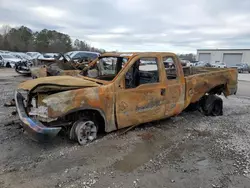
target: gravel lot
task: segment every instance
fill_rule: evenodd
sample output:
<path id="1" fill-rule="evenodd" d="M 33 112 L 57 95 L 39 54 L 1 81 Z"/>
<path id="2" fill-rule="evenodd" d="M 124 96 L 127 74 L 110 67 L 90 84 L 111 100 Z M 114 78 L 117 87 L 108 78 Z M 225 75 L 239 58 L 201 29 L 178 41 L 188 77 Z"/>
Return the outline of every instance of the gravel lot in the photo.
<path id="1" fill-rule="evenodd" d="M 12 98 L 15 87 L 21 81 L 28 78 L 19 76 L 9 69 L 0 69 L 1 100 L 0 98 L 0 120 L 0 188 L 15 187 L 22 188 L 73 187 L 85 188 L 94 187 L 98 188 L 108 187 L 112 188 L 133 187 L 143 187 L 150 188 L 154 187 L 199 188 L 218 188 L 223 187 L 238 188 L 249 187 L 250 181 L 250 100 L 234 96 L 224 100 L 224 115 L 219 117 L 206 117 L 198 112 L 185 112 L 176 117 L 140 126 L 123 135 L 118 132 L 114 132 L 106 135 L 86 146 L 81 146 L 60 135 L 51 143 L 41 144 L 32 141 L 23 133 L 19 123 L 8 125 L 5 123 L 18 118 L 10 113 L 16 109 L 3 107 L 4 103 Z"/>

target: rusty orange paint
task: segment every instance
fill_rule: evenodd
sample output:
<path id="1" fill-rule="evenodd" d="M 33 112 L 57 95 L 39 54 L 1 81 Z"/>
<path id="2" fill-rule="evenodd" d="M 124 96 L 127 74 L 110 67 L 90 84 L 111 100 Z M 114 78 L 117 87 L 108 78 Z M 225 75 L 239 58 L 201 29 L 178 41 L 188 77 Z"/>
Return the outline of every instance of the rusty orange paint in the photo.
<path id="1" fill-rule="evenodd" d="M 20 84 L 19 89 L 25 89 L 30 90 L 40 84 L 47 83 L 52 84 L 55 90 L 58 89 L 60 91 L 43 98 L 43 102 L 48 108 L 48 114 L 49 118 L 56 118 L 65 116 L 76 111 L 93 109 L 98 111 L 105 119 L 105 130 L 108 132 L 118 129 L 151 121 L 157 120 L 176 115 L 182 112 L 189 104 L 197 101 L 203 96 L 217 86 L 223 86 L 223 91 L 226 96 L 233 94 L 237 88 L 237 71 L 234 69 L 204 68 L 188 67 L 182 67 L 181 63 L 176 54 L 164 52 L 128 52 L 124 53 L 106 53 L 100 56 L 106 57 L 111 56 L 118 57 L 122 55 L 128 59 L 127 63 L 124 66 L 115 76 L 111 81 L 100 80 L 79 75 L 75 78 L 68 76 L 63 76 L 54 78 L 42 78 Z M 125 88 L 125 75 L 135 62 L 137 60 L 144 57 L 153 57 L 157 59 L 159 78 L 159 83 L 142 84 L 134 88 Z M 173 58 L 175 66 L 175 70 L 168 70 L 164 67 L 163 60 L 164 56 Z M 174 79 L 167 79 L 171 72 L 174 71 L 177 77 Z M 97 64 L 98 58 L 89 64 L 90 68 Z M 44 90 L 40 90 L 40 92 L 44 94 Z M 65 74 L 71 73 L 66 71 Z M 70 88 L 67 91 L 67 86 Z M 86 67 L 83 71 L 87 70 Z"/>
<path id="2" fill-rule="evenodd" d="M 37 78 L 43 77 L 47 77 L 48 75 L 48 67 L 46 66 L 44 67 L 36 68 L 31 70 L 31 73 L 32 77 Z M 52 75 L 49 76 L 61 76 L 65 75 L 72 76 L 78 76 L 81 71 L 82 70 L 63 70 L 59 71 L 56 74 Z"/>
<path id="3" fill-rule="evenodd" d="M 44 59 L 42 65 L 39 65 L 39 67 L 33 68 L 31 70 L 31 74 L 33 78 L 37 78 L 51 76 L 61 76 L 65 75 L 74 76 L 78 76 L 81 71 L 84 68 L 82 67 L 88 66 L 86 65 L 92 62 L 90 61 L 84 63 L 80 63 L 71 61 L 67 62 L 63 62 L 62 60 L 50 60 L 46 61 Z M 59 70 L 52 73 L 48 74 L 49 71 L 52 67 L 53 65 L 53 69 L 57 70 Z"/>

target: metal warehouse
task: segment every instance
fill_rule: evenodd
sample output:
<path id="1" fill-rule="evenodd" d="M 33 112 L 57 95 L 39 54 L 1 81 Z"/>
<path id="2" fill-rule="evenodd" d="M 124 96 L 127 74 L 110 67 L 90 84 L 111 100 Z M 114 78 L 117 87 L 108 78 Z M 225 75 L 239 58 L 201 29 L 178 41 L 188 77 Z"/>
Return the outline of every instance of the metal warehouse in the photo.
<path id="1" fill-rule="evenodd" d="M 250 64 L 250 49 L 197 49 L 197 60 L 209 62 L 213 64 L 214 63 L 224 62 L 229 66 L 234 65 L 238 63 L 245 63 Z"/>

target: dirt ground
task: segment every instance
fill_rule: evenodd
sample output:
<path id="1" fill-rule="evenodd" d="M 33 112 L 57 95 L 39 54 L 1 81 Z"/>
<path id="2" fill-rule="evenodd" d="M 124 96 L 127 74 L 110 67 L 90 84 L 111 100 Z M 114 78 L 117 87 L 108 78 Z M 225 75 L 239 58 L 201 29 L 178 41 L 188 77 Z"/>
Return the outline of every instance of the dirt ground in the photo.
<path id="1" fill-rule="evenodd" d="M 192 188 L 237 188 L 250 187 L 250 100 L 234 96 L 224 100 L 224 115 L 219 117 L 206 117 L 198 112 L 185 112 L 176 117 L 140 126 L 131 130 L 126 135 L 119 135 L 120 131 L 108 134 L 85 146 L 81 146 L 60 135 L 51 143 L 43 144 L 34 142 L 27 137 L 18 123 L 6 125 L 9 121 L 19 118 L 10 114 L 15 108 L 2 107 L 4 103 L 12 98 L 16 84 L 28 78 L 16 75 L 11 69 L 0 69 L 0 91 L 1 95 L 0 104 L 0 188 L 47 188 L 55 187 L 104 188 L 141 187 L 150 188 L 154 187 Z"/>

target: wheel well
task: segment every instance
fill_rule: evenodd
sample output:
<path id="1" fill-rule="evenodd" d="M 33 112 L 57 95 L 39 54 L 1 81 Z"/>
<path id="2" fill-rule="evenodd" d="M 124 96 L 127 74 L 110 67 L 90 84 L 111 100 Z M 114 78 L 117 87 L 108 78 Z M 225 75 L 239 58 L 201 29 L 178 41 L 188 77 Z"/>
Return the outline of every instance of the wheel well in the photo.
<path id="1" fill-rule="evenodd" d="M 215 94 L 222 95 L 220 94 L 224 91 L 222 90 L 225 90 L 225 85 L 223 84 L 221 85 L 215 86 L 215 87 L 211 89 L 206 93 L 211 94 Z"/>
<path id="2" fill-rule="evenodd" d="M 87 110 L 82 110 L 68 114 L 65 118 L 65 120 L 71 121 L 73 122 L 79 120 L 79 118 L 87 117 L 94 121 L 98 125 L 100 133 L 101 132 L 105 132 L 105 121 L 103 117 L 99 111 L 98 110 L 90 109 L 85 109 Z"/>

